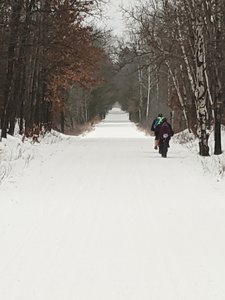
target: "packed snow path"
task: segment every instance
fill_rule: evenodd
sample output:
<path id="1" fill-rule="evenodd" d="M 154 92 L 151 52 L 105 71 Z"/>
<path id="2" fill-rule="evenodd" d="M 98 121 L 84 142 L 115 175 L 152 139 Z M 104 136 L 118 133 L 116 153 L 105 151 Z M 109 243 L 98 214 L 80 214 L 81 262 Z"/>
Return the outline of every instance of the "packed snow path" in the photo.
<path id="1" fill-rule="evenodd" d="M 180 300 L 225 300 L 225 208 L 221 185 L 204 176 L 195 161 L 195 157 L 179 145 L 172 144 L 167 159 L 161 158 L 153 148 L 153 138 L 146 137 L 129 122 L 126 115 L 115 108 L 97 128 L 84 137 L 73 138 L 54 145 L 37 145 L 39 152 L 28 168 L 21 172 L 22 176 L 14 176 L 5 181 L 0 187 L 0 298 L 6 300 Z"/>

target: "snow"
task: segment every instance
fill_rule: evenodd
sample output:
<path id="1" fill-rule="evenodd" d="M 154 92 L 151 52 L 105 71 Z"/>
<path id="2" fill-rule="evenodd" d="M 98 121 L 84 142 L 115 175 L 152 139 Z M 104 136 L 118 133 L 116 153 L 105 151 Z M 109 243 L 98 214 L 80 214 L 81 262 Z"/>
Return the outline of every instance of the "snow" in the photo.
<path id="1" fill-rule="evenodd" d="M 142 132 L 138 131 L 136 126 L 135 124 L 130 122 L 129 119 L 129 114 L 123 111 L 122 112 L 120 108 L 117 107 L 113 107 L 109 112 L 106 116 L 106 117 L 100 124 L 96 125 L 95 130 L 89 133 L 84 137 L 87 138 L 139 138 L 147 138 L 144 132 Z"/>
<path id="2" fill-rule="evenodd" d="M 201 159 L 196 153 L 196 141 L 185 132 L 173 138 L 167 159 L 161 157 L 153 148 L 154 140 L 140 131 L 130 122 L 127 114 L 115 108 L 110 111 L 105 120 L 96 126 L 95 130 L 78 137 L 68 137 L 54 132 L 43 138 L 40 144 L 21 143 L 19 138 L 10 138 L 0 143 L 1 170 L 6 169 L 0 187 L 0 290 L 1 300 L 60 300 L 64 299 L 95 300 L 166 300 L 225 300 L 225 205 L 224 194 L 225 190 L 223 173 L 215 171 L 219 165 L 224 170 L 224 155 Z M 223 131 L 223 143 L 225 138 Z"/>

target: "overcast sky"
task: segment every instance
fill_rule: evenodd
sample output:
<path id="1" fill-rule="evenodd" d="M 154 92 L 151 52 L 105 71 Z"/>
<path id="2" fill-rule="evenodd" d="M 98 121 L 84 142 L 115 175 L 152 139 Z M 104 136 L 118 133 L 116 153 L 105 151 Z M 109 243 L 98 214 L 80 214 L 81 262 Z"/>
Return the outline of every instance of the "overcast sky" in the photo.
<path id="1" fill-rule="evenodd" d="M 128 8 L 138 0 L 110 0 L 106 7 L 105 12 L 105 13 L 109 19 L 105 21 L 104 22 L 108 29 L 113 29 L 113 33 L 117 35 L 122 36 L 124 32 L 125 28 L 124 19 L 123 21 L 122 12 L 120 6 L 122 6 L 126 8 Z"/>

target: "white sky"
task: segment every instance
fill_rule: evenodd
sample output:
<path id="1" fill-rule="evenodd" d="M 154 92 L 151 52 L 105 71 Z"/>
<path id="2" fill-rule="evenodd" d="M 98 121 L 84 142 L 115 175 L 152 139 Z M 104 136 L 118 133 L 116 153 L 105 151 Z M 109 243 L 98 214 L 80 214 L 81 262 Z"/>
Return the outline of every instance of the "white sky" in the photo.
<path id="1" fill-rule="evenodd" d="M 107 28 L 109 29 L 113 29 L 113 32 L 115 35 L 122 36 L 125 30 L 125 20 L 123 20 L 122 12 L 121 10 L 121 6 L 125 8 L 128 8 L 134 4 L 138 0 L 109 0 L 109 2 L 106 6 L 105 13 L 106 15 L 109 19 L 105 21 L 104 22 Z"/>

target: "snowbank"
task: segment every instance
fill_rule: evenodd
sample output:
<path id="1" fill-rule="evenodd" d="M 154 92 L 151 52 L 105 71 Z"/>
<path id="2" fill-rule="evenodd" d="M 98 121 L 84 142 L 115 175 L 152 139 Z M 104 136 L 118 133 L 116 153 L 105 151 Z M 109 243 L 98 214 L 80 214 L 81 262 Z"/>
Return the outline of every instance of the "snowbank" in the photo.
<path id="1" fill-rule="evenodd" d="M 193 134 L 188 132 L 188 130 L 184 130 L 183 132 L 177 134 L 173 137 L 173 141 L 182 145 L 187 148 L 191 152 L 196 154 L 201 165 L 205 173 L 210 175 L 217 179 L 219 182 L 223 177 L 224 179 L 225 169 L 225 150 L 224 152 L 225 146 L 225 125 L 224 127 L 223 125 L 221 134 L 222 146 L 223 153 L 220 155 L 214 155 L 214 134 L 213 130 L 210 134 L 209 140 L 210 156 L 208 157 L 204 157 L 197 155 L 199 150 L 198 144 L 198 140 Z"/>
<path id="2" fill-rule="evenodd" d="M 9 136 L 8 137 L 7 139 L 3 139 L 0 143 L 0 184 L 3 179 L 4 178 L 8 177 L 12 171 L 16 171 L 16 169 L 20 169 L 25 167 L 29 165 L 30 160 L 32 160 L 34 156 L 33 150 L 31 144 L 26 142 L 22 143 L 21 139 L 17 137 L 13 137 Z"/>
<path id="3" fill-rule="evenodd" d="M 46 145 L 59 143 L 73 139 L 74 137 L 64 135 L 56 131 L 51 132 L 47 133 L 43 136 L 38 139 L 40 143 L 33 143 L 31 139 L 26 139 L 22 143 L 22 136 L 18 135 L 14 137 L 8 135 L 7 139 L 2 139 L 2 142 L 0 142 L 0 184 L 3 179 L 8 177 L 12 174 L 18 174 L 25 168 L 29 166 L 31 160 L 37 156 L 37 151 L 41 149 Z"/>
<path id="4" fill-rule="evenodd" d="M 148 138 L 144 132 L 136 131 L 136 135 L 134 137 L 134 128 L 136 128 L 135 124 L 132 125 L 128 118 L 127 114 L 120 115 L 122 114 L 114 108 L 103 122 L 95 127 L 93 131 L 88 133 L 84 133 L 80 136 L 76 137 L 72 136 L 67 136 L 56 131 L 52 131 L 51 133 L 47 133 L 39 138 L 40 143 L 32 143 L 31 139 L 26 139 L 24 143 L 22 142 L 22 138 L 19 134 L 14 137 L 10 136 L 6 139 L 3 139 L 0 143 L 0 184 L 3 179 L 8 177 L 12 174 L 19 174 L 24 168 L 28 167 L 33 158 L 39 155 L 45 156 L 46 146 L 48 145 L 59 144 L 81 138 L 106 138 L 106 137 L 110 138 L 114 137 L 119 138 L 131 137 L 140 138 Z M 225 170 L 225 151 L 220 155 L 213 155 L 214 143 L 213 131 L 210 135 L 209 141 L 210 153 L 211 157 L 202 157 L 198 155 L 198 139 L 186 130 L 173 136 L 173 142 L 181 145 L 193 154 L 196 154 L 198 160 L 205 173 L 219 181 L 224 178 Z M 225 149 L 225 126 L 222 129 L 222 149 Z M 48 151 L 56 151 L 50 148 L 49 148 Z M 123 122 L 121 122 L 121 117 L 122 115 Z M 114 122 L 111 122 L 113 118 Z"/>

